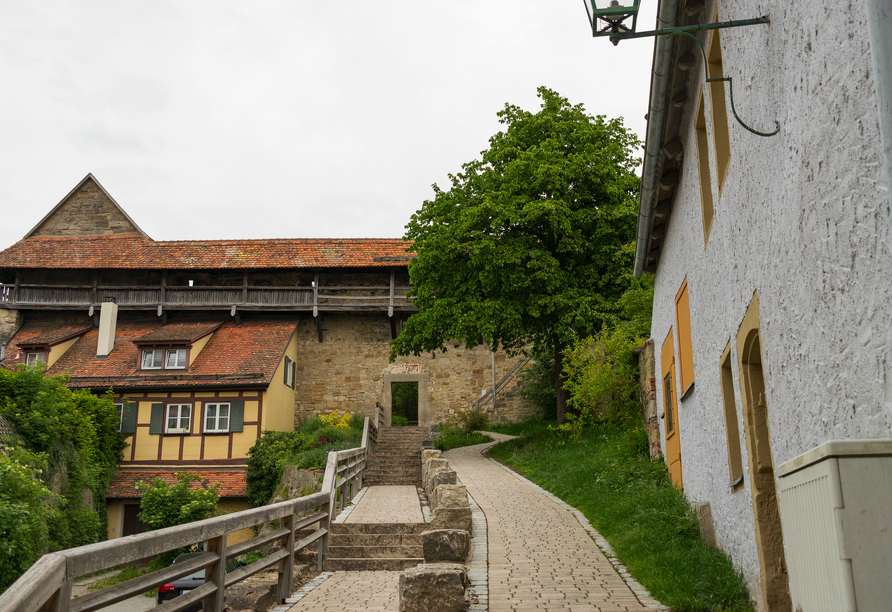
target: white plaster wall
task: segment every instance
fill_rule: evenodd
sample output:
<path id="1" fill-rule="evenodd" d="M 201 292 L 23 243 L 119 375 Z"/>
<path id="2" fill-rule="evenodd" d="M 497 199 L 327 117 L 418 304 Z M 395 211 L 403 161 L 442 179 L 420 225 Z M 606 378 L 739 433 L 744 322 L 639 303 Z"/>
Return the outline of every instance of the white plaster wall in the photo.
<path id="1" fill-rule="evenodd" d="M 693 122 L 704 73 L 701 60 L 691 71 L 690 98 L 681 133 L 685 148 L 684 165 L 657 274 L 652 334 L 656 344 L 657 372 L 661 372 L 660 347 L 675 319 L 674 298 L 684 278 L 688 277 L 696 384 L 693 392 L 678 406 L 685 492 L 692 501 L 710 501 L 718 540 L 746 576 L 754 597 L 760 597 L 759 573 L 736 350 L 736 333 L 754 293 L 758 290 L 769 423 L 775 467 L 828 439 L 892 437 L 892 402 L 887 357 L 892 336 L 892 300 L 888 169 L 884 165 L 863 0 L 811 3 L 720 1 L 719 20 L 742 19 L 770 13 L 771 25 L 722 30 L 724 75 L 734 77 L 736 107 L 741 118 L 757 130 L 770 131 L 778 119 L 781 134 L 765 139 L 747 132 L 729 115 L 732 160 L 722 197 L 718 197 L 708 98 L 706 102 L 715 213 L 709 244 L 705 248 Z M 745 487 L 739 494 L 730 494 L 719 360 L 730 339 Z M 711 21 L 716 6 L 708 2 L 700 21 Z M 662 385 L 656 385 L 662 414 Z"/>

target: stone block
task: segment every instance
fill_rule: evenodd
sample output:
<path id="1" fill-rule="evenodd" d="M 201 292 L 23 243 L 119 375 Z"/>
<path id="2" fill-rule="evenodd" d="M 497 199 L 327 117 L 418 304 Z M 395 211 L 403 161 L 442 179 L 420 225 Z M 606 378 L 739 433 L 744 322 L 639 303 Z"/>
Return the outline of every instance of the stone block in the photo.
<path id="1" fill-rule="evenodd" d="M 473 523 L 472 518 L 472 512 L 470 508 L 446 508 L 442 507 L 435 511 L 430 526 L 434 529 L 457 529 L 471 532 Z"/>
<path id="2" fill-rule="evenodd" d="M 713 547 L 717 547 L 717 541 L 711 511 L 710 502 L 707 501 L 694 504 L 694 508 L 698 521 L 704 542 Z"/>
<path id="3" fill-rule="evenodd" d="M 399 580 L 399 612 L 463 612 L 465 608 L 465 592 L 469 582 L 466 568 L 462 565 L 446 564 L 418 566 L 401 572 Z"/>
<path id="4" fill-rule="evenodd" d="M 442 451 L 438 450 L 426 449 L 422 451 L 422 456 L 421 454 L 422 461 L 423 465 L 427 460 L 437 458 L 442 458 Z"/>
<path id="5" fill-rule="evenodd" d="M 441 457 L 435 457 L 423 462 L 422 469 L 422 483 L 423 485 L 431 472 L 436 469 L 441 468 L 448 468 L 448 461 Z"/>
<path id="6" fill-rule="evenodd" d="M 453 485 L 443 484 L 434 489 L 430 497 L 430 502 L 431 510 L 435 511 L 439 508 L 470 508 L 466 487 L 463 485 Z"/>
<path id="7" fill-rule="evenodd" d="M 466 561 L 470 547 L 470 536 L 469 531 L 453 529 L 441 529 L 423 532 L 421 536 L 422 544 L 422 553 L 425 563 L 448 562 L 457 562 L 462 563 Z"/>

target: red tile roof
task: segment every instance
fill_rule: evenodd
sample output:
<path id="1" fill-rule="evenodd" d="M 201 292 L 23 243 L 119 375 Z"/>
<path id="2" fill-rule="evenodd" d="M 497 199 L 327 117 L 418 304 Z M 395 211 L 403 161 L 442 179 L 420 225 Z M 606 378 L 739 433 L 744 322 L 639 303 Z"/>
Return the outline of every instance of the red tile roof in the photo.
<path id="1" fill-rule="evenodd" d="M 104 388 L 185 387 L 235 385 L 268 386 L 296 327 L 295 319 L 276 318 L 245 320 L 239 325 L 232 321 L 227 322 L 217 329 L 190 367 L 184 370 L 139 371 L 140 348 L 133 342 L 162 328 L 160 321 L 118 321 L 115 336 L 115 347 L 105 360 L 95 360 L 98 341 L 98 328 L 91 328 L 47 371 L 50 375 L 67 374 L 72 377 L 68 386 L 74 388 Z M 25 353 L 21 349 L 20 340 L 33 337 L 38 326 L 26 323 L 14 337 L 6 352 L 5 365 L 25 362 Z"/>
<path id="2" fill-rule="evenodd" d="M 181 323 L 179 324 L 170 324 L 162 326 L 148 333 L 133 340 L 137 344 L 146 343 L 192 343 L 210 333 L 223 324 L 221 323 Z"/>
<path id="3" fill-rule="evenodd" d="M 16 341 L 19 346 L 37 346 L 54 345 L 83 334 L 90 330 L 92 326 L 85 326 L 81 325 L 73 326 L 50 325 L 34 325 L 20 331 L 16 336 Z"/>
<path id="4" fill-rule="evenodd" d="M 202 488 L 207 489 L 217 483 L 222 485 L 219 493 L 221 497 L 245 497 L 246 493 L 245 469 L 236 467 L 227 469 L 174 468 L 166 469 L 127 467 L 121 467 L 112 482 L 107 497 L 123 499 L 130 498 L 142 498 L 135 485 L 139 481 L 150 482 L 155 478 L 160 478 L 172 483 L 176 482 L 175 473 L 180 472 L 192 473 L 201 476 L 203 480 L 192 485 L 193 489 Z"/>
<path id="5" fill-rule="evenodd" d="M 187 241 L 155 241 L 145 236 L 130 234 L 126 235 L 75 237 L 35 237 L 22 240 L 0 253 L 0 268 L 87 269 L 242 269 L 384 267 L 407 266 L 413 255 L 405 250 L 412 244 L 399 239 L 286 239 Z"/>

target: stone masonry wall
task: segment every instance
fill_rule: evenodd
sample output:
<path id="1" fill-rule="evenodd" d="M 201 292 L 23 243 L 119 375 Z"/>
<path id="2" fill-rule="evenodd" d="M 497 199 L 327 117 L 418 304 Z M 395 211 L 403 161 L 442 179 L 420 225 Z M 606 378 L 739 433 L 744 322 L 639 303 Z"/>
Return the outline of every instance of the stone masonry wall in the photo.
<path id="1" fill-rule="evenodd" d="M 319 344 L 315 321 L 308 317 L 300 322 L 297 333 L 298 340 L 295 423 L 335 410 L 373 414 L 376 402 L 383 401 L 384 390 L 383 377 L 389 374 L 427 374 L 430 378 L 428 391 L 432 422 L 456 421 L 458 413 L 469 410 L 472 403 L 480 397 L 482 389 L 492 386 L 491 359 L 489 350 L 484 345 L 472 350 L 454 347 L 456 343 L 448 344 L 446 353 L 428 353 L 415 357 L 401 357 L 389 364 L 390 321 L 385 314 L 358 315 L 343 313 L 322 313 L 323 342 Z M 529 401 L 511 392 L 520 381 L 516 377 L 511 387 L 499 396 L 498 419 L 515 421 L 536 416 L 539 410 Z M 496 375 L 498 380 L 513 367 L 516 361 L 499 351 L 496 355 Z"/>
<path id="2" fill-rule="evenodd" d="M 640 396 L 643 413 L 643 417 L 649 445 L 649 454 L 652 461 L 659 459 L 661 455 L 661 429 L 659 423 L 656 399 L 656 384 L 654 346 L 653 340 L 649 339 L 639 350 L 639 374 Z"/>
<path id="3" fill-rule="evenodd" d="M 137 229 L 99 187 L 93 180 L 87 180 L 67 201 L 33 232 L 32 236 L 87 236 L 138 233 Z"/>

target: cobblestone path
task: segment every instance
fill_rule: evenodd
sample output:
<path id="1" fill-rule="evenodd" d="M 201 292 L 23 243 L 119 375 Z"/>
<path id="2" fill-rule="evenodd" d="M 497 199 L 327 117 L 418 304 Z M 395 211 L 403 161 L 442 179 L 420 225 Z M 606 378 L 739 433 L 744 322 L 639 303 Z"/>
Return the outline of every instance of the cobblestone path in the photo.
<path id="1" fill-rule="evenodd" d="M 653 612 L 667 609 L 655 600 L 619 566 L 615 566 L 602 550 L 610 547 L 579 513 L 552 495 L 481 453 L 494 443 L 451 450 L 444 455 L 485 516 L 487 531 L 486 545 L 488 610 L 492 612 L 530 612 L 545 611 L 590 612 Z M 325 572 L 290 599 L 288 606 L 276 607 L 276 611 L 301 612 L 377 611 L 398 612 L 398 572 Z M 397 491 L 395 487 L 369 487 L 352 510 L 346 522 L 380 522 L 396 516 L 416 516 L 419 500 L 408 491 Z M 489 434 L 498 441 L 511 438 L 498 434 Z"/>

